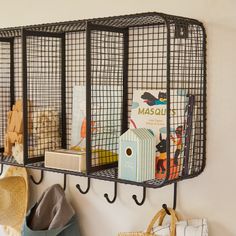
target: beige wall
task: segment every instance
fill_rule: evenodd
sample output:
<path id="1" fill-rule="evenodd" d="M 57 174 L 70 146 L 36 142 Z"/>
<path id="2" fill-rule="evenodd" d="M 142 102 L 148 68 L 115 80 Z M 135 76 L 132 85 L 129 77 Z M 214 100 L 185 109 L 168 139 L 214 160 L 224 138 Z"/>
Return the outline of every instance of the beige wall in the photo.
<path id="1" fill-rule="evenodd" d="M 177 208 L 185 217 L 207 217 L 209 224 L 210 236 L 236 236 L 236 230 L 236 156 L 235 152 L 236 122 L 236 111 L 235 107 L 236 91 L 236 0 L 122 0 L 112 1 L 106 0 L 94 1 L 88 0 L 84 1 L 80 0 L 11 0 L 5 1 L 1 0 L 0 27 L 14 26 L 88 18 L 152 11 L 161 12 L 185 16 L 198 19 L 204 23 L 207 30 L 207 73 L 208 87 L 207 91 L 208 103 L 207 107 L 208 113 L 207 128 L 207 164 L 204 173 L 196 178 L 180 182 L 178 186 L 178 197 Z M 126 231 L 144 229 L 155 212 L 160 209 L 162 202 L 172 206 L 172 194 L 173 186 L 168 186 L 157 190 L 150 189 L 147 193 L 147 199 L 144 205 L 140 207 L 136 205 L 132 199 L 132 194 L 142 195 L 142 189 L 135 186 L 123 185 L 118 185 L 118 200 L 113 204 L 107 203 L 103 195 L 106 191 L 113 196 L 113 183 L 93 180 L 90 192 L 86 195 L 82 195 L 75 189 L 75 184 L 80 183 L 82 187 L 86 186 L 86 178 L 69 176 L 67 194 L 78 214 L 82 236 L 116 236 L 118 231 Z M 58 174 L 46 173 L 44 181 L 40 186 L 31 185 L 32 189 L 32 199 L 36 199 L 44 189 L 54 183 L 63 183 L 63 176 Z M 39 172 L 34 172 L 36 179 Z"/>

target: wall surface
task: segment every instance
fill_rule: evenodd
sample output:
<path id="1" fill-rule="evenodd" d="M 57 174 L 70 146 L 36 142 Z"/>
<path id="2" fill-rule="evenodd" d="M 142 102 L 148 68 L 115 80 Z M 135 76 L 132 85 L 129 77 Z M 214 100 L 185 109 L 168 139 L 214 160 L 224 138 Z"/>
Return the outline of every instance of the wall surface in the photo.
<path id="1" fill-rule="evenodd" d="M 16 26 L 52 22 L 117 15 L 141 12 L 155 11 L 195 18 L 203 22 L 207 31 L 207 78 L 208 82 L 207 95 L 208 100 L 207 105 L 207 163 L 205 171 L 199 177 L 178 183 L 178 193 L 177 210 L 187 218 L 207 217 L 209 225 L 210 236 L 236 236 L 235 216 L 236 208 L 236 173 L 235 169 L 236 161 L 234 146 L 236 130 L 235 126 L 236 116 L 235 102 L 236 98 L 235 90 L 236 86 L 236 4 L 236 0 L 121 0 L 117 1 L 101 0 L 94 1 L 88 0 L 84 1 L 80 0 L 24 0 L 18 1 L 11 0 L 5 1 L 1 0 L 0 27 Z M 80 183 L 82 187 L 86 188 L 86 178 L 69 176 L 67 189 L 66 193 L 77 213 L 82 236 L 116 236 L 119 231 L 141 230 L 145 228 L 152 217 L 164 202 L 171 207 L 173 186 L 169 186 L 155 190 L 150 189 L 147 193 L 147 199 L 144 205 L 140 207 L 135 204 L 132 198 L 133 193 L 142 196 L 142 189 L 135 186 L 123 185 L 118 185 L 118 198 L 114 204 L 108 204 L 103 196 L 106 192 L 113 196 L 113 183 L 93 180 L 90 192 L 86 195 L 82 195 L 75 189 L 75 184 Z M 39 186 L 31 185 L 31 197 L 34 202 L 45 188 L 55 183 L 63 183 L 63 176 L 59 174 L 46 173 L 43 183 Z M 35 178 L 39 177 L 39 172 L 33 171 Z"/>

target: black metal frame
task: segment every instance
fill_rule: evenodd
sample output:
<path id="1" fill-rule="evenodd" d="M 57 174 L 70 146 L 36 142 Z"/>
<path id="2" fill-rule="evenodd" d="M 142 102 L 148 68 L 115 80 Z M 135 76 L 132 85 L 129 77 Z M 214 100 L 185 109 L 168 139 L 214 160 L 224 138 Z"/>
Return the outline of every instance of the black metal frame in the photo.
<path id="1" fill-rule="evenodd" d="M 45 156 L 33 157 L 35 158 L 29 158 L 28 146 L 29 130 L 28 125 L 29 121 L 28 112 L 29 114 L 28 107 L 28 82 L 29 84 L 28 78 L 27 67 L 28 69 L 27 60 L 27 37 L 38 37 L 59 38 L 61 41 L 60 49 L 61 51 L 61 89 L 61 132 L 63 134 L 61 137 L 61 147 L 65 149 L 67 145 L 66 142 L 66 132 L 67 134 L 66 125 L 66 91 L 65 68 L 65 35 L 66 34 L 62 33 L 42 32 L 38 31 L 27 30 L 23 28 L 22 31 L 22 78 L 22 83 L 23 90 L 22 88 L 23 106 L 23 118 L 24 116 L 23 123 L 23 151 L 24 163 L 26 164 L 43 161 Z"/>
<path id="2" fill-rule="evenodd" d="M 14 80 L 14 39 L 15 38 L 11 37 L 6 38 L 0 37 L 0 43 L 9 43 L 10 52 L 9 59 L 10 60 L 9 62 L 10 66 L 9 71 L 9 90 L 10 92 L 9 97 L 10 95 L 9 104 L 9 109 L 11 108 L 15 101 L 15 97 Z M 4 147 L 0 147 L 0 151 L 2 152 L 4 151 Z M 5 127 L 2 127 L 2 129 L 5 129 Z M 3 85 L 6 86 L 7 86 L 7 84 Z M 8 111 L 4 111 L 5 113 Z M 1 115 L 5 115 L 7 114 L 3 114 Z M 1 124 L 2 126 L 5 124 Z M 1 98 L 4 99 L 4 97 Z M 4 96 L 3 94 L 2 96 Z M 3 107 L 2 108 L 3 110 Z"/>
<path id="3" fill-rule="evenodd" d="M 74 175 L 83 176 L 122 183 L 136 185 L 151 188 L 158 188 L 171 183 L 197 176 L 204 170 L 206 161 L 206 34 L 203 24 L 197 20 L 158 13 L 143 13 L 139 14 L 85 20 L 51 24 L 47 24 L 15 28 L 4 29 L 0 30 L 0 41 L 9 42 L 11 46 L 10 94 L 11 106 L 14 104 L 16 87 L 14 77 L 14 37 L 21 37 L 22 42 L 22 74 L 24 130 L 24 165 L 18 164 L 10 157 L 3 157 L 0 162 L 4 164 L 24 166 L 32 168 Z M 122 106 L 121 133 L 125 132 L 128 128 L 128 119 L 130 107 L 130 99 L 129 95 L 132 94 L 133 84 L 130 87 L 129 83 L 137 83 L 138 81 L 128 77 L 129 69 L 130 49 L 135 48 L 130 43 L 130 36 L 136 37 L 134 31 L 129 31 L 136 28 L 142 37 L 147 37 L 146 42 L 148 42 L 148 37 L 155 35 L 163 37 L 163 52 L 159 52 L 162 59 L 165 58 L 165 62 L 166 68 L 161 68 L 166 74 L 165 79 L 161 78 L 161 83 L 167 94 L 167 135 L 166 139 L 167 149 L 167 171 L 164 179 L 157 179 L 139 183 L 117 178 L 117 162 L 94 165 L 92 163 L 92 158 L 91 109 L 91 40 L 91 32 L 95 31 L 106 32 L 116 32 L 122 34 L 122 42 L 123 50 L 122 54 L 123 95 Z M 85 47 L 86 61 L 86 116 L 87 122 L 86 131 L 87 135 L 86 142 L 86 151 L 87 173 L 81 173 L 47 168 L 41 163 L 34 163 L 43 160 L 42 156 L 35 158 L 28 158 L 28 130 L 27 79 L 27 36 L 44 37 L 53 37 L 60 38 L 61 42 L 61 63 L 60 67 L 61 75 L 61 101 L 62 139 L 61 148 L 68 148 L 67 140 L 66 105 L 67 82 L 66 77 L 66 36 L 72 33 L 83 33 L 86 37 Z M 174 66 L 175 62 L 173 58 L 173 40 L 187 40 L 188 36 L 191 32 L 191 27 L 196 27 L 194 38 L 200 46 L 192 56 L 187 55 L 190 51 L 184 52 L 187 61 L 182 63 L 195 63 L 194 56 L 198 57 L 196 63 L 201 64 L 201 69 L 195 68 L 194 76 L 202 81 L 193 80 L 193 88 L 190 86 L 191 80 L 187 88 L 194 90 L 194 86 L 196 86 L 196 91 L 200 93 L 198 102 L 200 105 L 200 134 L 199 143 L 196 143 L 197 153 L 194 153 L 199 164 L 197 164 L 197 171 L 189 174 L 178 176 L 178 178 L 170 179 L 171 162 L 170 158 L 171 154 L 171 145 L 170 141 L 171 125 L 171 116 L 170 112 L 172 99 L 171 90 L 173 89 L 174 77 L 171 70 L 175 70 Z M 191 45 L 196 42 L 190 41 L 186 50 L 191 50 Z M 143 60 L 138 57 L 141 60 L 140 67 L 146 66 Z M 143 33 L 146 29 L 150 30 L 149 34 Z M 180 68 L 180 69 L 184 74 L 186 69 Z M 156 31 L 159 27 L 163 32 Z M 182 77 L 178 73 L 177 78 Z M 132 62 L 135 66 L 139 64 Z M 140 51 L 141 55 L 145 51 Z M 141 45 L 142 50 L 145 47 Z M 155 83 L 155 81 L 149 83 Z"/>

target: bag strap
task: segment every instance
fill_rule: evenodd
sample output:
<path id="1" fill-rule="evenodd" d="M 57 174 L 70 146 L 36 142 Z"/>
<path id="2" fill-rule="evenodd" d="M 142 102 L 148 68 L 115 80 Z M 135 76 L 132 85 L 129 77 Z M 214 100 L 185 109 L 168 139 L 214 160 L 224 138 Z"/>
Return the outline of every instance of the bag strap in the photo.
<path id="1" fill-rule="evenodd" d="M 162 210 L 158 211 L 149 224 L 146 232 L 149 233 L 151 233 L 153 227 L 156 222 L 161 216 L 162 215 L 166 212 L 165 211 L 164 209 L 160 209 Z"/>
<path id="2" fill-rule="evenodd" d="M 165 209 L 161 209 L 153 218 L 150 223 L 147 229 L 148 230 L 145 232 L 150 234 L 154 225 L 159 218 L 159 222 L 161 222 L 161 225 L 166 214 Z M 171 215 L 170 233 L 170 236 L 175 236 L 175 230 L 177 219 L 176 215 L 174 210 L 170 208 L 168 208 L 169 211 Z"/>
<path id="3" fill-rule="evenodd" d="M 166 215 L 167 214 L 165 210 L 164 213 L 160 216 L 159 220 L 158 225 L 161 226 Z M 180 217 L 178 213 L 174 210 L 175 216 L 176 217 L 176 221 L 179 221 L 180 219 Z"/>

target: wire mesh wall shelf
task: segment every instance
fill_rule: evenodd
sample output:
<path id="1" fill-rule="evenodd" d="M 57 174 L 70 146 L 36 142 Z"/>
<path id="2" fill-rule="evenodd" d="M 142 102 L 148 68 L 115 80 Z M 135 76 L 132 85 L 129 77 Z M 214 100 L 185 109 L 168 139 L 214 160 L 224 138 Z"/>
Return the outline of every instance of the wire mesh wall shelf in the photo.
<path id="1" fill-rule="evenodd" d="M 82 176 L 155 188 L 199 175 L 205 167 L 206 139 L 206 36 L 203 24 L 197 20 L 160 13 L 143 13 L 130 15 L 101 18 L 0 29 L 0 107 L 1 111 L 0 122 L 0 141 L 1 163 Z M 156 175 L 153 179 L 139 182 L 118 177 L 119 137 L 129 129 L 137 126 L 133 118 L 133 106 L 138 95 L 142 95 L 143 101 L 149 108 L 140 112 L 144 114 L 163 115 L 163 127 L 158 126 L 157 145 Z M 45 151 L 57 149 L 70 149 L 73 148 L 80 151 L 86 150 L 86 173 L 45 167 L 44 162 Z M 21 164 L 17 164 L 16 154 L 21 160 Z M 159 104 L 164 105 L 164 110 L 157 108 Z"/>

